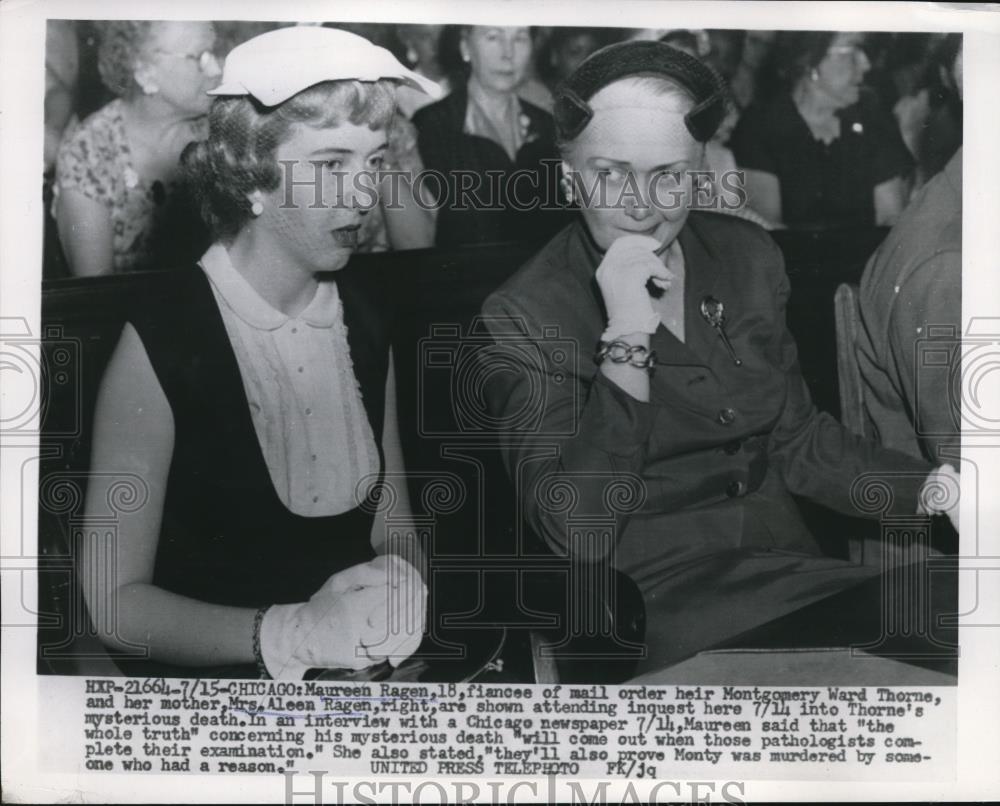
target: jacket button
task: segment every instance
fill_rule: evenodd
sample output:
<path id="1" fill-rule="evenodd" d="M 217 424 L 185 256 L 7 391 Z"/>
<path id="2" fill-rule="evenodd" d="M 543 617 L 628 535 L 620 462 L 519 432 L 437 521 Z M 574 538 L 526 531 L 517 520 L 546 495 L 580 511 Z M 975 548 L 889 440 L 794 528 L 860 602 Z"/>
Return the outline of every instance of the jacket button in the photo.
<path id="1" fill-rule="evenodd" d="M 726 495 L 731 498 L 737 497 L 744 492 L 745 486 L 741 481 L 731 481 L 726 488 Z"/>
<path id="2" fill-rule="evenodd" d="M 717 421 L 722 425 L 730 425 L 736 420 L 736 413 L 735 409 L 727 407 L 727 408 L 720 409 L 717 415 Z"/>
<path id="3" fill-rule="evenodd" d="M 742 446 L 742 442 L 738 440 L 734 440 L 725 444 L 723 447 L 724 452 L 728 455 L 733 455 L 739 452 Z"/>

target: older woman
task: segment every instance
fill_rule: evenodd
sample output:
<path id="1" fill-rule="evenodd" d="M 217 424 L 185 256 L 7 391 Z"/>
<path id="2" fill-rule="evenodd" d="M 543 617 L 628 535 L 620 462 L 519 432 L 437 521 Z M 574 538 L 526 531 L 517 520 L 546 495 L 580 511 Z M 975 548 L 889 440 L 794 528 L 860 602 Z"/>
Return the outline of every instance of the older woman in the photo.
<path id="1" fill-rule="evenodd" d="M 361 668 L 387 659 L 395 663 L 412 653 L 421 637 L 425 590 L 410 564 L 375 557 L 375 482 L 385 473 L 401 473 L 387 338 L 371 284 L 364 277 L 337 274 L 353 252 L 385 145 L 397 81 L 434 89 L 383 50 L 348 32 L 308 27 L 274 30 L 233 49 L 210 113 L 208 138 L 184 156 L 216 240 L 197 265 L 179 271 L 170 297 L 137 301 L 102 382 L 95 417 L 88 517 L 101 511 L 106 493 L 101 480 L 127 470 L 142 476 L 149 501 L 120 522 L 121 541 L 111 548 L 94 539 L 83 565 L 87 603 L 106 643 L 119 649 L 145 647 L 153 660 L 180 668 L 253 664 L 273 676 L 298 677 L 311 667 Z M 114 567 L 110 578 L 96 571 Z"/>
<path id="2" fill-rule="evenodd" d="M 100 109 L 64 138 L 59 151 L 55 176 L 56 215 L 60 240 L 72 273 L 87 276 L 150 268 L 196 257 L 205 246 L 197 217 L 180 180 L 180 153 L 189 143 L 203 137 L 210 98 L 205 92 L 217 84 L 220 70 L 215 54 L 215 34 L 211 23 L 168 21 L 116 21 L 100 24 L 99 68 L 103 82 L 119 97 Z"/>
<path id="3" fill-rule="evenodd" d="M 596 562 L 612 562 L 636 581 L 646 599 L 648 657 L 641 670 L 653 670 L 866 578 L 876 570 L 821 556 L 790 495 L 794 492 L 845 513 L 854 513 L 851 485 L 862 473 L 883 471 L 898 481 L 895 505 L 910 513 L 918 511 L 918 490 L 933 469 L 922 461 L 863 442 L 813 406 L 797 362 L 795 344 L 784 323 L 789 286 L 779 249 L 758 225 L 708 211 L 690 211 L 693 172 L 701 167 L 706 144 L 724 115 L 723 89 L 717 75 L 697 59 L 660 42 L 632 42 L 607 47 L 591 56 L 561 88 L 555 110 L 564 163 L 583 216 L 558 235 L 484 304 L 485 321 L 502 344 L 528 339 L 536 350 L 501 350 L 505 362 L 523 356 L 514 372 L 508 364 L 486 367 L 486 397 L 497 423 L 530 423 L 500 434 L 503 453 L 527 522 L 555 550 Z"/>
<path id="4" fill-rule="evenodd" d="M 566 221 L 558 193 L 557 159 L 551 115 L 518 97 L 517 89 L 526 76 L 533 49 L 529 28 L 473 26 L 461 29 L 460 54 L 470 70 L 467 84 L 454 87 L 449 96 L 416 112 L 413 121 L 419 131 L 418 144 L 425 168 L 442 173 L 445 179 L 438 191 L 438 212 L 436 242 L 438 246 L 545 238 Z"/>
<path id="5" fill-rule="evenodd" d="M 863 34 L 843 32 L 782 32 L 775 41 L 775 57 L 784 88 L 770 100 L 754 102 L 744 113 L 730 141 L 738 165 L 745 170 L 749 204 L 766 219 L 790 227 L 832 227 L 892 225 L 905 205 L 912 161 L 892 116 L 880 107 L 876 95 L 860 86 L 869 66 Z"/>

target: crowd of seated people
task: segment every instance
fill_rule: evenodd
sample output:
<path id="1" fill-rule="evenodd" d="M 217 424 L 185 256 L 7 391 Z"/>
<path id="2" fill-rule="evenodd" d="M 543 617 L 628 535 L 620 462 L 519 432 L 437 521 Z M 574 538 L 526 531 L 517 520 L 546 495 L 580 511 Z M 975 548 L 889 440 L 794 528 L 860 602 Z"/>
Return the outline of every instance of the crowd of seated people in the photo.
<path id="1" fill-rule="evenodd" d="M 327 23 L 365 36 L 441 87 L 439 101 L 403 87 L 388 135 L 383 170 L 413 177 L 434 173 L 426 182 L 382 180 L 378 202 L 364 219 L 358 251 L 380 251 L 507 241 L 543 241 L 569 221 L 552 116 L 552 93 L 592 52 L 619 40 L 658 39 L 711 65 L 727 84 L 728 112 L 705 150 L 705 167 L 718 200 L 721 178 L 739 169 L 746 195 L 739 205 L 714 205 L 767 227 L 826 229 L 893 224 L 919 187 L 944 167 L 961 143 L 961 105 L 946 75 L 960 39 L 955 35 L 744 31 L 362 24 Z M 293 23 L 55 22 L 48 27 L 44 188 L 47 220 L 46 276 L 83 276 L 168 267 L 201 254 L 206 237 L 177 169 L 184 146 L 203 137 L 208 95 L 229 49 L 255 35 Z"/>
<path id="2" fill-rule="evenodd" d="M 376 662 L 415 651 L 420 625 L 393 648 L 376 645 L 379 590 L 352 604 L 342 589 L 381 587 L 387 562 L 374 560 L 372 513 L 353 498 L 362 481 L 402 467 L 388 330 L 357 277 L 330 281 L 352 253 L 521 242 L 536 247 L 535 257 L 490 296 L 483 310 L 497 340 L 517 331 L 548 357 L 544 325 L 598 351 L 570 374 L 492 374 L 482 393 L 497 422 L 520 408 L 535 388 L 544 388 L 544 433 L 569 434 L 550 461 L 533 463 L 525 520 L 554 550 L 565 550 L 566 523 L 542 505 L 549 477 L 641 478 L 651 491 L 638 518 L 619 517 L 616 565 L 636 581 L 654 619 L 649 672 L 877 573 L 822 554 L 791 495 L 852 515 L 852 482 L 869 470 L 904 478 L 896 497 L 909 514 L 958 516 L 925 492 L 957 476 L 946 451 L 922 450 L 854 435 L 813 403 L 785 317 L 790 288 L 781 253 L 765 229 L 835 229 L 896 224 L 890 243 L 908 243 L 945 209 L 951 257 L 919 274 L 932 289 L 960 273 L 960 128 L 956 71 L 934 72 L 957 53 L 954 39 L 925 37 L 916 56 L 909 41 L 849 32 L 537 29 L 520 26 L 266 25 L 265 31 L 200 22 L 94 22 L 99 77 L 111 97 L 85 115 L 75 103 L 85 71 L 72 53 L 73 27 L 50 30 L 53 52 L 69 42 L 66 60 L 52 60 L 46 107 L 51 213 L 67 272 L 79 276 L 171 269 L 192 314 L 182 321 L 152 299 L 138 298 L 101 386 L 94 431 L 94 468 L 107 470 L 134 459 L 155 482 L 160 507 L 132 520 L 135 541 L 117 589 L 137 605 L 129 629 L 152 640 L 158 661 L 179 666 L 252 664 L 275 677 L 317 666 L 366 665 L 356 657 L 287 643 L 336 600 Z M 291 588 L 282 584 L 336 526 L 352 546 Z M 241 542 L 240 528 L 254 535 L 256 588 L 250 593 L 243 568 L 231 569 L 228 589 L 212 576 Z M 897 273 L 925 268 L 923 249 L 903 268 L 894 247 L 874 257 L 868 285 L 888 289 Z M 322 191 L 339 224 L 332 234 L 321 206 L 306 204 L 305 162 L 323 163 Z M 532 438 L 507 434 L 499 445 L 511 479 L 531 457 Z M 743 173 L 745 194 L 734 208 L 694 201 L 722 198 L 726 175 Z M 401 567 L 415 607 L 423 608 L 422 555 Z M 334 182 L 336 173 L 376 183 L 369 205 Z M 298 542 L 278 576 L 267 561 L 285 532 Z M 326 71 L 312 82 L 294 69 L 299 46 Z M 294 200 L 283 205 L 280 171 L 292 157 Z M 200 531 L 227 536 L 216 549 L 182 542 Z M 225 497 L 200 480 L 209 453 Z M 869 360 L 887 345 L 875 312 Z M 626 202 L 607 206 L 586 191 L 599 185 Z M 176 627 L 197 617 L 211 642 Z M 654 204 L 652 188 L 666 189 L 677 205 Z M 203 368 L 204 379 L 176 371 L 184 362 Z M 348 68 L 329 47 L 358 52 Z M 197 402 L 186 383 L 218 392 Z M 585 507 L 601 496 L 580 481 Z M 152 419 L 141 446 L 129 438 Z M 944 171 L 930 174 L 952 143 Z M 88 590 L 92 607 L 107 591 Z"/>

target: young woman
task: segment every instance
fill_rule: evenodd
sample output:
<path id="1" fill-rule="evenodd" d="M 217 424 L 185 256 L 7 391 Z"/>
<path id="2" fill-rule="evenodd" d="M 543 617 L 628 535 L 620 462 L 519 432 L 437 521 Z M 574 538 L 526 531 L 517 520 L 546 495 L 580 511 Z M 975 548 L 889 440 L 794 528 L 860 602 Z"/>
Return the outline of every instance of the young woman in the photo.
<path id="1" fill-rule="evenodd" d="M 178 271 L 169 298 L 141 299 L 133 307 L 98 394 L 87 516 L 97 516 L 105 505 L 106 480 L 125 470 L 143 478 L 146 500 L 119 523 L 120 543 L 111 547 L 92 535 L 82 565 L 86 603 L 104 641 L 114 648 L 144 652 L 177 674 L 252 664 L 273 676 L 300 678 L 310 667 L 359 669 L 385 660 L 397 663 L 414 652 L 422 632 L 426 591 L 413 565 L 399 558 L 376 558 L 374 514 L 382 474 L 401 472 L 388 342 L 372 281 L 341 273 L 356 244 L 365 209 L 366 186 L 382 160 L 398 81 L 433 90 L 382 49 L 346 31 L 298 26 L 265 33 L 232 50 L 210 111 L 208 138 L 185 153 L 185 164 L 216 240 L 197 265 Z"/>

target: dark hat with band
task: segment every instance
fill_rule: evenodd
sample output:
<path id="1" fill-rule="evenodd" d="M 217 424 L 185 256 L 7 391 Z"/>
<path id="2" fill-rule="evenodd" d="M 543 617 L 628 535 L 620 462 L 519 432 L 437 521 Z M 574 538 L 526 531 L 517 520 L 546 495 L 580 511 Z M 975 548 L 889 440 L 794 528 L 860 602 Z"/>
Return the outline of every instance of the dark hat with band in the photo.
<path id="1" fill-rule="evenodd" d="M 687 129 L 698 142 L 707 142 L 714 135 L 726 112 L 726 86 L 721 77 L 710 67 L 695 57 L 662 42 L 646 41 L 631 41 L 607 46 L 593 53 L 555 91 L 553 112 L 559 137 L 562 141 L 570 141 L 579 135 L 592 119 L 594 112 L 588 102 L 599 90 L 618 80 L 638 75 L 659 75 L 674 80 L 693 96 L 696 105 L 684 116 Z"/>

